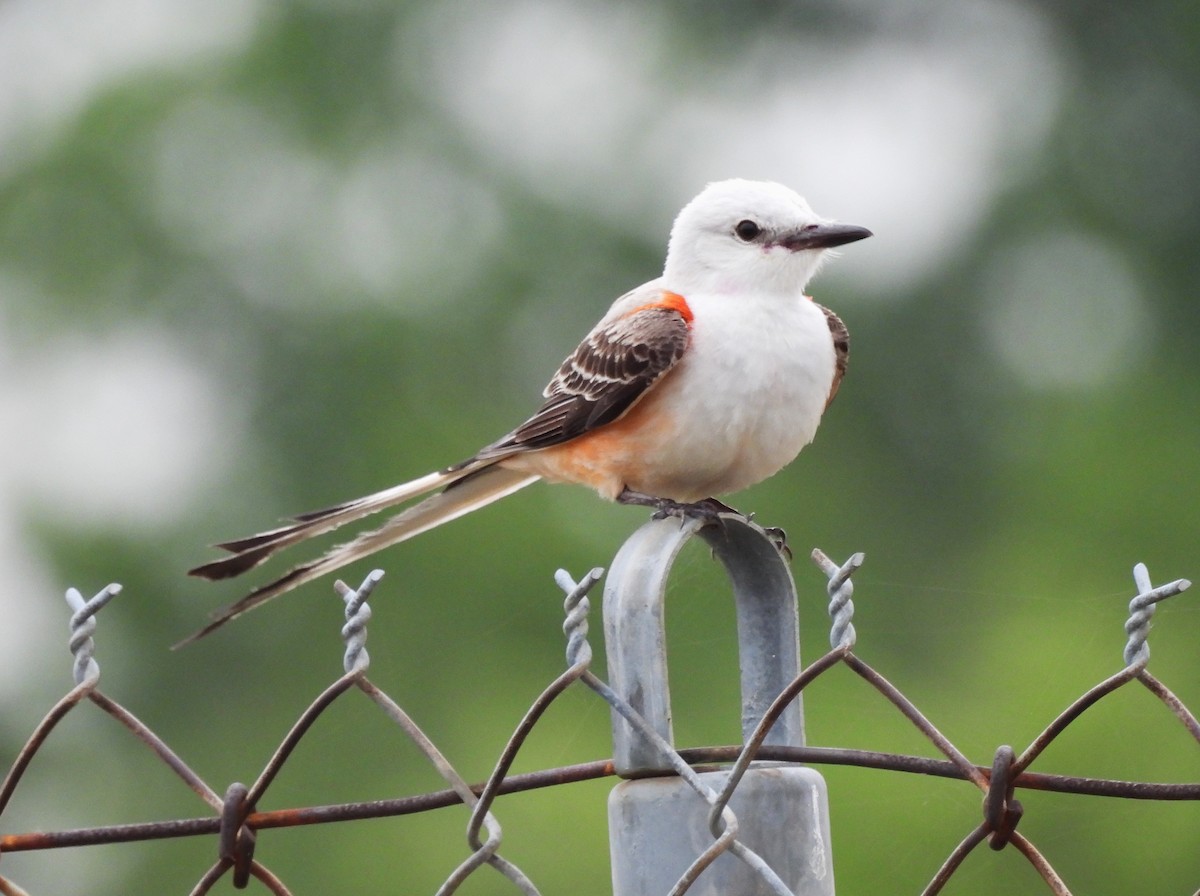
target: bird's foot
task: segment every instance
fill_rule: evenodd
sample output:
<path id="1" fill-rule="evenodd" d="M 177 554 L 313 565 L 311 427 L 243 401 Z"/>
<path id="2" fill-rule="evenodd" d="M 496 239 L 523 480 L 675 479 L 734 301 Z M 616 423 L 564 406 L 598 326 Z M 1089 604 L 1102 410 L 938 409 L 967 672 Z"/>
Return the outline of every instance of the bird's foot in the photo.
<path id="1" fill-rule="evenodd" d="M 754 520 L 754 514 L 745 514 L 715 498 L 709 497 L 696 502 L 680 502 L 636 492 L 626 488 L 617 497 L 617 503 L 654 508 L 652 519 L 663 519 L 669 517 L 676 517 L 683 521 L 690 519 L 700 520 L 703 525 L 724 525 L 724 515 L 737 515 L 749 522 Z M 793 558 L 793 553 L 788 545 L 786 532 L 782 528 L 770 527 L 763 530 L 780 555 L 790 562 Z"/>
<path id="2" fill-rule="evenodd" d="M 652 519 L 663 519 L 669 517 L 677 517 L 682 520 L 693 519 L 698 519 L 705 525 L 723 525 L 722 514 L 731 514 L 741 515 L 738 511 L 712 498 L 708 498 L 697 502 L 677 502 L 667 499 L 659 499 L 654 503 L 655 511 L 652 515 Z"/>
<path id="3" fill-rule="evenodd" d="M 726 514 L 745 516 L 735 509 L 714 498 L 706 498 L 696 502 L 680 502 L 636 492 L 626 488 L 616 497 L 619 503 L 632 505 L 653 507 L 652 519 L 663 519 L 669 517 L 676 517 L 683 521 L 690 519 L 698 519 L 705 525 L 721 524 L 721 515 Z"/>

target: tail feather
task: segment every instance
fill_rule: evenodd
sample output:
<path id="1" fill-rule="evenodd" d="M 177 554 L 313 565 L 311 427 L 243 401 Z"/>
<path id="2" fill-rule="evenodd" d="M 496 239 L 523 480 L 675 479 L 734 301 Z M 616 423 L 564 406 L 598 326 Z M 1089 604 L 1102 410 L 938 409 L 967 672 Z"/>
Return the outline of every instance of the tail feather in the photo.
<path id="1" fill-rule="evenodd" d="M 540 476 L 490 465 L 458 478 L 442 491 L 392 517 L 379 528 L 361 534 L 349 542 L 336 546 L 319 558 L 294 567 L 279 578 L 256 589 L 238 601 L 217 611 L 207 625 L 177 644 L 176 649 L 199 639 L 245 612 L 279 595 L 384 548 L 406 540 L 506 496 L 537 481 Z M 223 561 L 235 561 L 242 555 L 238 554 Z M 257 565 L 264 557 L 249 565 Z M 456 474 L 448 474 L 454 480 Z"/>
<path id="2" fill-rule="evenodd" d="M 215 546 L 228 552 L 231 556 L 220 558 L 190 569 L 187 574 L 213 580 L 225 579 L 239 575 L 259 565 L 280 550 L 315 536 L 323 534 L 355 520 L 460 480 L 479 467 L 478 463 L 454 471 L 439 471 L 367 496 L 327 508 L 298 515 L 291 524 L 243 538 L 220 543 Z"/>

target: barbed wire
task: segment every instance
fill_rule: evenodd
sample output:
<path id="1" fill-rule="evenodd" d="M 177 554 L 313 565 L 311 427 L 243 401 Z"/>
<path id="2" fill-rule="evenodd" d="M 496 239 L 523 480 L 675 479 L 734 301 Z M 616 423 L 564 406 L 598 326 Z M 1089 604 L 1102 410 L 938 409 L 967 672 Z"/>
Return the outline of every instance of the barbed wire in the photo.
<path id="1" fill-rule="evenodd" d="M 707 802 L 712 843 L 691 863 L 670 892 L 682 896 L 717 857 L 728 852 L 747 866 L 773 892 L 786 896 L 792 893 L 764 859 L 738 838 L 740 823 L 728 804 L 753 761 L 842 765 L 960 779 L 974 784 L 983 794 L 981 821 L 952 850 L 923 891 L 923 896 L 938 894 L 969 854 L 983 841 L 996 850 L 1012 845 L 1028 860 L 1055 896 L 1070 896 L 1070 890 L 1042 853 L 1016 829 L 1023 815 L 1018 788 L 1148 800 L 1200 800 L 1200 783 L 1163 783 L 1102 779 L 1032 772 L 1028 768 L 1063 731 L 1093 705 L 1134 680 L 1153 694 L 1200 744 L 1200 723 L 1182 701 L 1148 671 L 1150 623 L 1159 602 L 1185 591 L 1191 584 L 1183 578 L 1155 588 L 1143 563 L 1134 568 L 1135 595 L 1129 605 L 1123 668 L 1067 705 L 1019 755 L 1009 744 L 997 747 L 990 767 L 973 764 L 900 690 L 853 652 L 856 643 L 852 576 L 865 560 L 860 552 L 839 565 L 817 549 L 811 558 L 827 579 L 831 650 L 804 668 L 773 701 L 743 745 L 676 749 L 591 670 L 592 650 L 588 640 L 589 594 L 604 573 L 594 568 L 577 582 L 562 569 L 554 576 L 564 598 L 567 668 L 542 691 L 513 731 L 486 782 L 469 785 L 427 735 L 395 701 L 367 679 L 370 660 L 366 647 L 371 595 L 384 573 L 374 569 L 356 590 L 338 580 L 334 587 L 345 604 L 343 675 L 321 693 L 301 714 L 252 784 L 232 783 L 220 795 L 126 708 L 99 691 L 100 668 L 95 656 L 96 614 L 122 590 L 112 583 L 86 602 L 75 588 L 65 594 L 71 612 L 69 641 L 75 685 L 35 727 L 0 784 L 0 821 L 30 762 L 61 720 L 85 698 L 120 722 L 201 798 L 212 814 L 204 817 L 44 832 L 0 834 L 0 855 L 23 851 L 201 835 L 217 835 L 217 860 L 200 877 L 191 893 L 201 896 L 228 873 L 238 888 L 253 877 L 276 895 L 291 891 L 254 856 L 259 832 L 275 828 L 405 815 L 463 803 L 472 809 L 465 834 L 469 853 L 447 877 L 437 893 L 449 896 L 482 867 L 490 867 L 526 896 L 540 893 L 526 874 L 498 852 L 504 833 L 492 810 L 498 796 L 615 775 L 611 758 L 522 774 L 509 774 L 520 750 L 549 706 L 577 682 L 596 694 L 661 753 L 668 767 Z M 404 732 L 447 784 L 447 789 L 396 799 L 263 811 L 256 806 L 303 737 L 332 703 L 354 688 L 365 694 Z M 944 759 L 830 747 L 770 745 L 764 742 L 783 712 L 811 683 L 838 665 L 847 666 L 915 726 Z M 703 781 L 695 769 L 716 763 L 729 764 L 729 775 L 719 792 Z M 16 883 L 0 875 L 0 894 L 25 894 Z"/>

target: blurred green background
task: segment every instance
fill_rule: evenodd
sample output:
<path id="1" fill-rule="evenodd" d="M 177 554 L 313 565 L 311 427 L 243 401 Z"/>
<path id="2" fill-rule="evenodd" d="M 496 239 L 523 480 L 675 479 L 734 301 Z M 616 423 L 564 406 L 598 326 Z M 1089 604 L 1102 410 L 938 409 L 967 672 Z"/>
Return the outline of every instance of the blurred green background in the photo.
<path id="1" fill-rule="evenodd" d="M 0 598 L 0 768 L 71 681 L 62 590 L 126 586 L 99 621 L 102 686 L 160 733 L 216 789 L 252 779 L 305 705 L 340 673 L 340 600 L 318 582 L 180 653 L 166 648 L 244 590 L 184 578 L 212 543 L 460 460 L 523 418 L 557 364 L 618 293 L 658 274 L 672 216 L 707 181 L 733 176 L 781 180 L 806 195 L 819 213 L 875 230 L 822 272 L 811 291 L 846 319 L 854 341 L 849 375 L 815 442 L 790 469 L 733 501 L 791 534 L 802 601 L 803 650 L 811 660 L 827 646 L 823 577 L 803 559 L 810 548 L 868 555 L 857 581 L 859 654 L 896 682 L 970 758 L 986 765 L 1001 742 L 1021 748 L 1080 692 L 1119 668 L 1133 563 L 1146 561 L 1156 583 L 1200 574 L 1200 301 L 1200 5 L 1017 1 L 611 4 L 584 0 L 439 2 L 167 0 L 8 0 L 0 8 L 0 533 L 6 583 Z M 582 489 L 537 487 L 375 559 L 389 571 L 373 602 L 371 678 L 403 705 L 469 780 L 483 779 L 530 700 L 562 669 L 561 600 L 551 574 L 605 565 L 645 512 L 600 504 Z M 1022 826 L 1077 894 L 1192 893 L 1200 883 L 1200 807 L 1030 793 Z M 828 768 L 838 891 L 917 893 L 979 816 L 979 794 L 962 783 Z M 2 833 L 202 815 L 205 808 L 115 723 L 84 705 L 45 746 L 2 821 Z M 297 892 L 431 893 L 467 854 L 463 809 L 417 817 L 263 833 L 256 854 Z M 328 713 L 288 764 L 260 808 L 395 797 L 441 787 L 435 773 L 365 699 L 352 694 Z M 670 605 L 675 715 L 680 744 L 731 743 L 739 734 L 731 609 L 719 567 L 696 545 L 678 564 Z M 501 799 L 504 850 L 547 894 L 609 891 L 604 781 Z M 1094 709 L 1046 753 L 1033 770 L 1167 782 L 1200 779 L 1200 751 L 1162 707 L 1136 685 Z M 186 893 L 215 856 L 215 841 L 200 839 L 3 856 L 0 872 L 35 893 Z M 931 753 L 885 702 L 842 669 L 805 697 L 811 744 Z M 582 689 L 554 707 L 516 764 L 523 771 L 609 756 L 608 710 Z M 1150 669 L 1200 710 L 1200 612 L 1191 593 L 1159 608 Z M 990 895 L 1046 892 L 1020 855 L 978 850 L 946 892 Z M 513 892 L 485 868 L 461 892 Z M 599 613 L 592 638 L 603 673 Z"/>

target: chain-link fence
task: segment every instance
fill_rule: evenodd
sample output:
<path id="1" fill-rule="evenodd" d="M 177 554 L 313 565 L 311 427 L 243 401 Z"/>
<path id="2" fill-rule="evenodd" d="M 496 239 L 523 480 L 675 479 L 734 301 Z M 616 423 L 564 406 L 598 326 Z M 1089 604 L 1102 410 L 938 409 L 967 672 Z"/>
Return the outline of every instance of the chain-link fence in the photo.
<path id="1" fill-rule="evenodd" d="M 1143 565 L 1134 568 L 1136 594 L 1130 603 L 1123 668 L 1070 703 L 1023 751 L 999 746 L 989 767 L 974 764 L 898 689 L 856 653 L 852 575 L 864 561 L 859 553 L 839 565 L 817 550 L 811 557 L 828 582 L 831 650 L 802 668 L 787 646 L 794 641 L 794 587 L 774 543 L 752 524 L 729 519 L 724 526 L 701 528 L 664 521 L 643 527 L 618 557 L 606 584 L 605 617 L 610 682 L 593 674 L 589 629 L 590 593 L 604 573 L 595 568 L 577 581 L 561 570 L 555 578 L 565 597 L 566 668 L 535 700 L 510 736 L 486 782 L 470 785 L 401 706 L 368 679 L 367 624 L 372 614 L 367 600 L 384 574 L 375 570 L 358 589 L 335 583 L 345 605 L 343 674 L 307 707 L 250 786 L 235 783 L 220 791 L 202 779 L 173 749 L 123 705 L 100 691 L 95 639 L 96 614 L 121 591 L 113 584 L 86 601 L 76 589 L 68 591 L 75 686 L 37 724 L 0 785 L 0 858 L 15 852 L 188 836 L 216 836 L 216 861 L 198 876 L 192 893 L 205 893 L 227 873 L 239 888 L 254 878 L 274 894 L 292 891 L 255 856 L 256 839 L 269 829 L 426 812 L 461 803 L 471 807 L 465 857 L 447 875 L 439 893 L 450 894 L 475 873 L 499 873 L 518 893 L 538 894 L 534 881 L 500 853 L 503 832 L 493 811 L 498 796 L 620 774 L 634 786 L 653 779 L 693 795 L 707 838 L 691 855 L 654 853 L 679 848 L 664 841 L 657 824 L 628 810 L 627 795 L 609 799 L 615 892 L 641 894 L 647 866 L 669 869 L 670 884 L 652 892 L 707 892 L 712 881 L 737 880 L 738 891 L 783 894 L 833 893 L 823 783 L 809 779 L 798 785 L 816 807 L 811 829 L 801 834 L 779 822 L 778 806 L 767 819 L 754 819 L 746 797 L 757 771 L 843 765 L 965 780 L 983 794 L 982 817 L 938 867 L 923 893 L 940 893 L 970 852 L 985 841 L 993 849 L 1014 848 L 1026 858 L 1054 895 L 1071 893 L 1044 853 L 1017 829 L 1023 813 L 1018 788 L 1141 800 L 1200 800 L 1200 782 L 1157 783 L 1068 776 L 1030 770 L 1043 751 L 1084 712 L 1125 685 L 1136 683 L 1154 695 L 1200 745 L 1200 721 L 1148 668 L 1147 636 L 1156 604 L 1187 589 L 1184 579 L 1155 587 Z M 743 744 L 677 750 L 671 741 L 669 714 L 656 707 L 654 687 L 643 687 L 655 664 L 666 660 L 661 642 L 642 646 L 632 665 L 616 654 L 653 632 L 667 574 L 680 545 L 698 531 L 726 566 L 739 602 L 739 634 L 743 659 Z M 207 812 L 195 818 L 29 833 L 3 833 L 4 813 L 28 766 L 64 717 L 86 700 L 119 721 L 206 804 Z M 363 693 L 411 740 L 446 782 L 446 789 L 404 798 L 262 811 L 257 807 L 298 744 L 330 705 L 354 689 Z M 845 666 L 909 721 L 944 759 L 804 744 L 799 698 L 810 684 L 837 666 Z M 613 714 L 614 758 L 521 774 L 509 774 L 519 751 L 549 706 L 570 688 L 584 688 L 604 699 Z M 17 882 L 0 873 L 0 893 L 24 894 Z M 628 621 L 630 599 L 650 615 Z M 791 785 L 768 780 L 766 790 L 786 793 Z M 789 854 L 803 853 L 799 871 L 790 870 Z M 617 616 L 628 624 L 623 634 Z"/>

